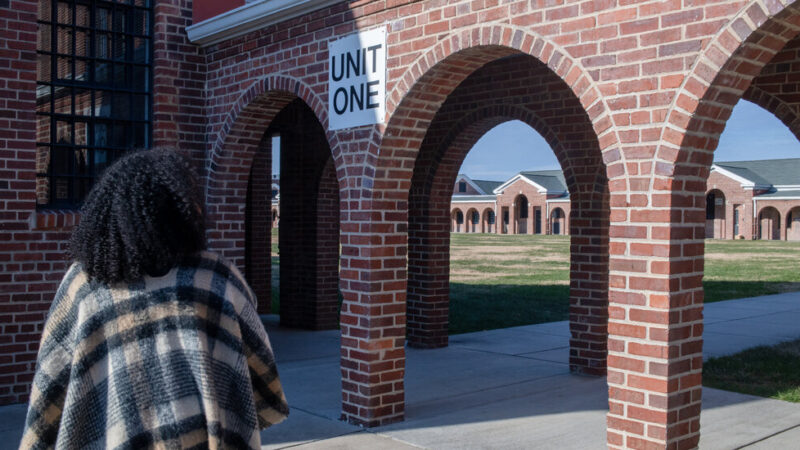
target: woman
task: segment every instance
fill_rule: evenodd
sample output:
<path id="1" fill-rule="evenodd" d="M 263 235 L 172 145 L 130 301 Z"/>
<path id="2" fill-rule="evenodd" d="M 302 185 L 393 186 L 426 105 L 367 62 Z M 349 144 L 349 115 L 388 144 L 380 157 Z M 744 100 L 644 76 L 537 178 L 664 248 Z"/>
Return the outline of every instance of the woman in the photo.
<path id="1" fill-rule="evenodd" d="M 70 246 L 73 263 L 60 285 L 43 332 L 21 448 L 260 448 L 259 430 L 284 420 L 289 410 L 279 380 L 267 335 L 256 312 L 256 298 L 237 269 L 219 256 L 206 252 L 200 190 L 189 161 L 170 150 L 151 150 L 128 155 L 109 168 L 90 193 L 82 209 L 81 221 L 74 231 Z"/>

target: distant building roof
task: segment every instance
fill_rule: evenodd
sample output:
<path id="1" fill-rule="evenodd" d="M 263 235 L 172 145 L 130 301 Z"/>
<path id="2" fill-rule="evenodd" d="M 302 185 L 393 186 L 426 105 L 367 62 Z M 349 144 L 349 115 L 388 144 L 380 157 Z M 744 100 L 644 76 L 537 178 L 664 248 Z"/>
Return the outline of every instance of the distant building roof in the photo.
<path id="1" fill-rule="evenodd" d="M 472 180 L 475 184 L 479 186 L 483 192 L 487 194 L 491 194 L 493 190 L 499 186 L 504 183 L 501 181 L 477 180 Z"/>
<path id="2" fill-rule="evenodd" d="M 756 196 L 755 198 L 760 199 L 780 199 L 785 198 L 796 199 L 800 199 L 800 190 L 778 190 Z"/>
<path id="3" fill-rule="evenodd" d="M 528 171 L 520 172 L 520 175 L 537 184 L 545 188 L 548 192 L 553 194 L 561 192 L 568 192 L 568 191 L 565 179 L 561 170 L 544 170 L 542 171 Z"/>
<path id="4" fill-rule="evenodd" d="M 470 185 L 477 191 L 482 195 L 490 195 L 494 189 L 503 183 L 499 181 L 479 180 L 474 180 L 465 174 L 459 174 L 455 182 L 463 181 Z M 461 197 L 466 195 L 457 191 L 453 194 Z"/>
<path id="5" fill-rule="evenodd" d="M 793 158 L 791 159 L 757 160 L 747 161 L 716 162 L 714 165 L 733 173 L 752 182 L 757 185 L 773 186 L 788 185 L 796 185 L 800 186 L 800 158 Z"/>

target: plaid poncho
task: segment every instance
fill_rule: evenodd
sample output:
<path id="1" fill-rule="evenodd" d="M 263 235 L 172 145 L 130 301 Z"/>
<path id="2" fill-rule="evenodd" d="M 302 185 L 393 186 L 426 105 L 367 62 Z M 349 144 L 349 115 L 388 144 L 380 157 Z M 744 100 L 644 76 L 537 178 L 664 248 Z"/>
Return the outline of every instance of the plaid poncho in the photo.
<path id="1" fill-rule="evenodd" d="M 268 338 L 256 312 L 254 295 L 237 269 L 213 253 L 202 252 L 159 278 L 148 278 L 137 284 L 108 286 L 89 280 L 79 264 L 72 265 L 59 287 L 43 333 L 21 448 L 111 448 L 130 449 L 147 447 L 170 448 L 260 448 L 259 430 L 284 420 L 289 411 L 278 376 Z"/>

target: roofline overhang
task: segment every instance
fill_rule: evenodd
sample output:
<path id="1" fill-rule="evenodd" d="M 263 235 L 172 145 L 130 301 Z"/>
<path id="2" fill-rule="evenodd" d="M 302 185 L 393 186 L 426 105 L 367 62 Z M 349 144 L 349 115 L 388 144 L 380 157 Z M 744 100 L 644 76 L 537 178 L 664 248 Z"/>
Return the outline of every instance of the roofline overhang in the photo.
<path id="1" fill-rule="evenodd" d="M 503 193 L 505 189 L 516 181 L 521 179 L 531 185 L 537 189 L 538 193 L 548 193 L 548 190 L 544 187 L 534 182 L 526 177 L 520 173 L 516 175 L 495 189 L 494 188 L 493 193 L 498 195 Z"/>
<path id="2" fill-rule="evenodd" d="M 344 0 L 263 0 L 249 3 L 185 28 L 190 42 L 202 46 L 209 46 L 250 32 L 258 29 L 294 18 L 337 3 L 341 3 Z"/>
<path id="3" fill-rule="evenodd" d="M 457 178 L 456 183 L 457 183 L 462 179 L 475 189 L 477 191 L 482 193 L 478 195 L 488 195 L 485 191 L 472 180 L 468 175 L 464 174 L 459 174 Z"/>
<path id="4" fill-rule="evenodd" d="M 756 189 L 764 188 L 764 186 L 757 184 L 753 181 L 749 179 L 743 177 L 731 171 L 716 165 L 717 164 L 712 164 L 710 171 L 717 171 L 721 174 L 736 181 L 740 183 L 742 188 L 747 189 L 755 190 Z"/>

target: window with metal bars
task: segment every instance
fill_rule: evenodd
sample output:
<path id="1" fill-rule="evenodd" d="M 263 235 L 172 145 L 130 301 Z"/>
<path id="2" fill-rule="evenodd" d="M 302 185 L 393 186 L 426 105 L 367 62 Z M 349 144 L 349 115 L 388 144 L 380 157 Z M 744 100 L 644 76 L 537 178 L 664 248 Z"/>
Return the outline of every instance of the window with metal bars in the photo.
<path id="1" fill-rule="evenodd" d="M 152 136 L 152 106 L 153 0 L 120 0 L 116 1 L 82 0 L 61 1 L 40 0 L 38 13 L 36 117 L 37 121 L 36 197 L 38 206 L 48 208 L 69 208 L 79 206 L 96 179 L 108 165 L 121 155 L 133 149 L 150 147 Z"/>

